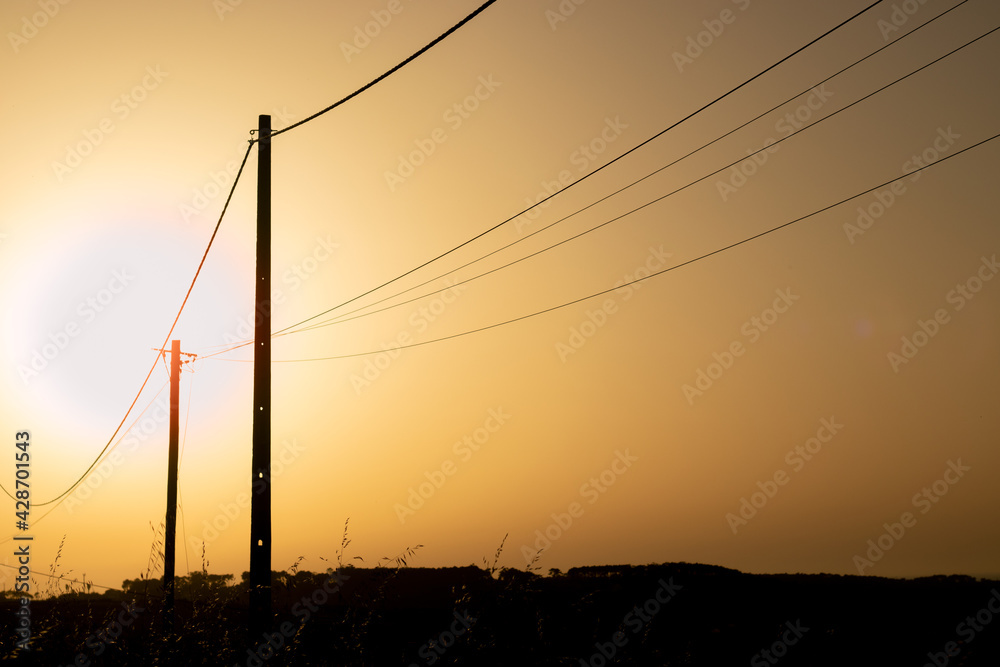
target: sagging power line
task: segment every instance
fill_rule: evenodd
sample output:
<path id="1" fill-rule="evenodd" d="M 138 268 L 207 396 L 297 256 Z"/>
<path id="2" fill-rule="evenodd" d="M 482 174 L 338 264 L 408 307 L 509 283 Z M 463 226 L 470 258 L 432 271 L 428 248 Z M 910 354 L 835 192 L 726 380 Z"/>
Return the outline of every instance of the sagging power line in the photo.
<path id="1" fill-rule="evenodd" d="M 393 350 L 399 350 L 422 346 L 482 332 L 518 322 L 590 300 L 667 273 L 732 249 L 768 235 L 870 193 L 874 192 L 905 178 L 910 178 L 915 174 L 936 166 L 1000 137 L 998 133 L 929 164 L 914 169 L 905 174 L 886 181 L 809 213 L 733 243 L 672 266 L 629 281 L 622 282 L 613 287 L 576 299 L 518 317 L 470 330 L 429 340 L 394 346 Z M 315 358 L 284 360 L 272 360 L 276 363 L 292 363 L 322 361 L 351 358 L 384 353 L 384 348 L 364 352 Z M 225 361 L 248 362 L 248 360 L 220 359 Z"/>
<path id="2" fill-rule="evenodd" d="M 432 296 L 440 291 L 431 292 L 353 317 L 345 316 L 371 307 L 446 276 L 527 239 L 600 203 L 678 162 L 684 158 L 682 157 L 618 190 L 530 234 L 437 277 L 349 312 L 344 315 L 330 320 L 292 331 L 286 329 L 273 335 L 279 336 L 313 330 L 385 311 Z M 553 249 L 609 225 L 665 199 L 732 167 L 747 159 L 746 155 L 741 155 L 738 159 L 684 185 L 615 217 L 563 240 L 485 272 L 450 285 L 448 289 L 469 283 L 482 277 L 492 274 Z M 791 133 L 773 142 L 770 146 L 777 145 L 847 110 L 934 65 L 988 36 L 1000 28 L 994 28 L 918 68 L 882 86 L 808 125 L 803 126 Z M 883 47 L 879 49 L 807 90 L 814 88 L 861 62 L 887 47 Z M 249 344 L 241 343 L 205 356 L 211 358 L 224 354 Z M 739 127 L 743 127 L 770 112 L 766 112 Z M 363 356 L 371 353 L 359 353 L 351 356 Z M 701 149 L 697 149 L 683 157 L 689 156 Z M 772 111 L 782 105 L 778 105 L 769 111 Z M 796 99 L 797 95 L 785 102 Z M 323 359 L 344 357 L 324 357 Z M 704 148 L 714 142 L 701 146 Z M 943 16 L 950 9 L 937 17 Z M 243 361 L 228 359 L 226 361 Z M 731 134 L 734 130 L 722 136 Z"/>
<path id="3" fill-rule="evenodd" d="M 518 217 L 558 195 L 581 183 L 687 121 L 723 100 L 779 66 L 880 4 L 883 0 L 876 1 L 755 75 L 675 122 L 663 130 L 560 190 L 540 200 L 527 208 L 450 249 L 391 279 L 335 306 L 276 332 L 283 333 L 340 308 L 383 288 L 449 255 L 511 222 Z"/>

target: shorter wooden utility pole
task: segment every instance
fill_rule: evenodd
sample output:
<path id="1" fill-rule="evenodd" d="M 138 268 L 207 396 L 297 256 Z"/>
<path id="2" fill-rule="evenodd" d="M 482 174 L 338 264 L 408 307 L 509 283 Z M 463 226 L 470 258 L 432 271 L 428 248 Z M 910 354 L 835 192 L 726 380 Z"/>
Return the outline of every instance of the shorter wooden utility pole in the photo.
<path id="1" fill-rule="evenodd" d="M 173 340 L 171 345 L 170 382 L 170 403 L 166 518 L 164 548 L 164 631 L 167 636 L 173 634 L 174 624 L 176 527 L 178 468 L 179 414 L 179 392 L 181 361 L 180 340 Z M 185 353 L 185 356 L 194 357 L 197 355 Z M 167 350 L 159 350 L 164 356 Z"/>

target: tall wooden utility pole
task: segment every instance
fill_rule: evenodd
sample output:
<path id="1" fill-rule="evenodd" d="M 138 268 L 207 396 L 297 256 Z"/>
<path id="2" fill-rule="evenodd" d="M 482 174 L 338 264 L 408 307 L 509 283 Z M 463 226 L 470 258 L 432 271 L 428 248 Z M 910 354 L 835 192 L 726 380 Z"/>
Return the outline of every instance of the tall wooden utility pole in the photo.
<path id="1" fill-rule="evenodd" d="M 271 115 L 260 115 L 258 141 L 258 194 L 256 257 L 252 454 L 252 474 L 249 589 L 250 620 L 248 625 L 250 644 L 256 641 L 271 627 L 271 481 L 270 477 L 271 395 L 271 293 Z"/>

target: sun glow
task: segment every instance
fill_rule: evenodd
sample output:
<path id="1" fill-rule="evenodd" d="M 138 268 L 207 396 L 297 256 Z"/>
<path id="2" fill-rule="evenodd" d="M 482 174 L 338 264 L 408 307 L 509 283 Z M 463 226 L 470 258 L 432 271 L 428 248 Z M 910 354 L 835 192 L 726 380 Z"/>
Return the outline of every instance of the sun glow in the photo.
<path id="1" fill-rule="evenodd" d="M 49 249 L 48 274 L 19 282 L 14 291 L 15 311 L 30 314 L 20 326 L 10 329 L 7 345 L 17 363 L 18 376 L 33 395 L 44 396 L 48 408 L 61 410 L 75 422 L 105 428 L 131 400 L 156 358 L 155 349 L 162 347 L 197 266 L 190 263 L 203 241 L 193 233 L 139 224 L 118 223 L 106 225 L 104 234 L 81 233 Z M 189 300 L 184 313 L 170 337 L 181 340 L 184 350 L 222 344 L 233 336 L 250 289 L 239 290 L 232 258 L 220 247 L 213 254 Z"/>

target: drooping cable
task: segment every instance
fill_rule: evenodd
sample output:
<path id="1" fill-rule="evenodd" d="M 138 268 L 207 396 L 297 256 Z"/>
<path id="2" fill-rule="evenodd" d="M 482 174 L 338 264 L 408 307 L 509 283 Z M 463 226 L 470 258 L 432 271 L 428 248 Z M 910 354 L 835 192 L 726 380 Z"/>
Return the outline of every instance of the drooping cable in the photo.
<path id="1" fill-rule="evenodd" d="M 540 200 L 531 206 L 463 242 L 456 246 L 381 284 L 326 310 L 276 332 L 281 333 L 293 329 L 366 296 L 395 282 L 449 255 L 505 225 L 527 212 L 577 185 L 702 112 L 756 80 L 878 5 L 885 0 L 877 0 L 871 4 L 760 72 L 684 117 L 651 137 L 558 191 Z"/>
<path id="2" fill-rule="evenodd" d="M 474 329 L 434 339 L 396 346 L 392 350 L 399 350 L 431 344 L 489 330 L 538 316 L 608 294 L 624 287 L 642 282 L 735 248 L 795 224 L 887 186 L 902 179 L 943 163 L 1000 137 L 999 133 L 936 161 L 884 182 L 795 219 L 686 261 L 650 274 L 580 298 L 514 318 Z M 304 359 L 272 360 L 276 363 L 294 363 L 343 359 L 385 353 L 384 348 L 365 352 Z M 226 361 L 249 362 L 248 360 L 222 359 Z"/>
<path id="3" fill-rule="evenodd" d="M 338 107 L 367 90 L 388 77 L 420 56 L 445 39 L 476 17 L 488 7 L 496 2 L 496 0 L 489 0 L 477 9 L 451 28 L 416 52 L 392 68 L 353 92 L 327 107 L 313 114 L 282 129 L 271 132 L 270 137 L 274 137 L 296 128 Z"/>

